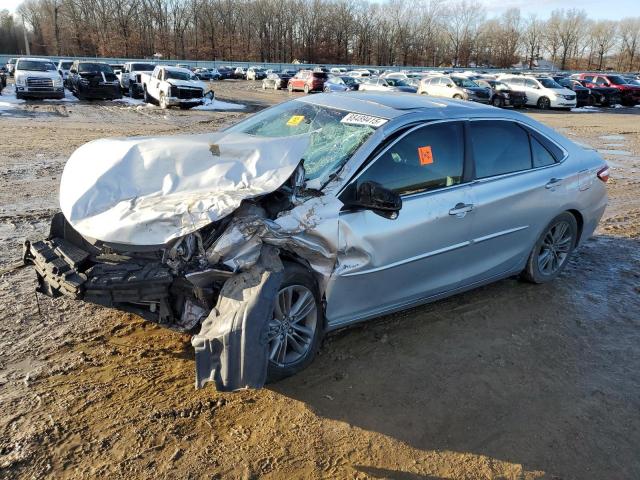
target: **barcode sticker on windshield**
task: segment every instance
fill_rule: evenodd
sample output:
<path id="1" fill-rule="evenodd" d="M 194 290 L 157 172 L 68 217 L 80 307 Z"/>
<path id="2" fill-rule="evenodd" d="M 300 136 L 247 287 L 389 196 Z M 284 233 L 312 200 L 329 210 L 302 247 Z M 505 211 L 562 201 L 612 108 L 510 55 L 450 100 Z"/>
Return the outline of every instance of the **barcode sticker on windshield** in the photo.
<path id="1" fill-rule="evenodd" d="M 300 124 L 304 119 L 306 117 L 298 115 L 294 115 L 287 121 L 287 125 L 290 126 L 296 126 Z"/>
<path id="2" fill-rule="evenodd" d="M 350 113 L 341 120 L 341 123 L 347 124 L 358 125 L 367 125 L 373 127 L 379 127 L 386 123 L 387 119 L 361 114 L 354 113 Z"/>

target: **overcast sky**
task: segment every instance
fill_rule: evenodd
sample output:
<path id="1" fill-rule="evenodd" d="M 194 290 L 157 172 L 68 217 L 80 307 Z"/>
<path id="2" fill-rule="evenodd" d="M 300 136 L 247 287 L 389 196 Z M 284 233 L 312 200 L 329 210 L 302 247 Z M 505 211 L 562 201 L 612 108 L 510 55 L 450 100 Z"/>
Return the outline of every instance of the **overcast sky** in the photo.
<path id="1" fill-rule="evenodd" d="M 573 7 L 585 9 L 590 19 L 607 19 L 616 20 L 625 17 L 636 16 L 640 16 L 640 2 L 637 0 L 618 0 L 611 2 L 604 0 L 582 0 L 576 3 L 570 4 L 565 0 L 484 0 L 483 2 L 487 9 L 489 16 L 497 15 L 512 7 L 518 7 L 525 16 L 531 13 L 536 13 L 539 17 L 544 18 L 548 17 L 552 10 L 559 8 L 566 8 Z M 0 0 L 0 9 L 7 9 L 13 12 L 23 0 Z"/>

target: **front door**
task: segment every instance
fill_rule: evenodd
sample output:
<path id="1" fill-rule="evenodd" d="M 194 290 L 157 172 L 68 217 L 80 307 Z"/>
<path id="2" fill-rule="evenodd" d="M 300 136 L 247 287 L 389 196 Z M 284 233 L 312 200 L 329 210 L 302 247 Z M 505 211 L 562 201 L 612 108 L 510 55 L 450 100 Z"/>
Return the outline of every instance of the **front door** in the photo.
<path id="1" fill-rule="evenodd" d="M 337 326 L 402 308 L 426 298 L 455 288 L 461 282 L 465 264 L 464 257 L 470 243 L 470 187 L 465 181 L 463 123 L 444 121 L 415 128 L 386 148 L 352 182 L 374 181 L 402 195 L 403 205 L 397 218 L 391 219 L 369 210 L 340 212 L 339 221 L 339 249 L 338 264 L 326 290 L 327 304 L 327 319 L 330 326 Z"/>

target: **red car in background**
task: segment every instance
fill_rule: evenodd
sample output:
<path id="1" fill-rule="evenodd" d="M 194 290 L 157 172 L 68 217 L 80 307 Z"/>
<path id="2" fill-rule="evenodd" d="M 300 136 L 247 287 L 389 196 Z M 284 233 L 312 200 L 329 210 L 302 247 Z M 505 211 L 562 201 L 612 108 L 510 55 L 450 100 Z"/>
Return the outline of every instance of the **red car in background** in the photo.
<path id="1" fill-rule="evenodd" d="M 307 93 L 314 91 L 322 92 L 324 88 L 324 85 L 328 78 L 328 73 L 321 71 L 301 70 L 293 77 L 288 81 L 288 89 L 290 93 L 296 90 L 301 90 Z"/>
<path id="2" fill-rule="evenodd" d="M 616 88 L 620 94 L 622 104 L 630 106 L 640 104 L 640 87 L 629 83 L 620 75 L 595 73 L 582 73 L 575 76 L 579 80 L 584 81 L 584 85 L 589 88 L 604 87 Z"/>

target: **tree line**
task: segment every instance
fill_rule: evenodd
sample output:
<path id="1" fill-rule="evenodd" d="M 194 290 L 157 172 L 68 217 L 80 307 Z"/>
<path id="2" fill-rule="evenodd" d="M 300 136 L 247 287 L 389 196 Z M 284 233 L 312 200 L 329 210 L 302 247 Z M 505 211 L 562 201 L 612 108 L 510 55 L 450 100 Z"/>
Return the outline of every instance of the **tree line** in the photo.
<path id="1" fill-rule="evenodd" d="M 312 63 L 446 67 L 457 66 L 509 67 L 518 62 L 532 67 L 543 57 L 562 69 L 608 69 L 640 71 L 640 17 L 630 17 L 617 21 L 589 19 L 584 9 L 555 9 L 547 19 L 535 15 L 523 16 L 518 9 L 510 9 L 498 16 L 489 17 L 483 5 L 467 0 L 386 0 L 381 3 L 364 0 L 26 0 L 12 17 L 7 11 L 0 11 L 0 53 L 24 53 L 23 21 L 32 54 L 59 56 L 90 56 L 148 58 L 157 53 L 168 59 L 217 60 L 288 63 L 295 60 Z"/>

